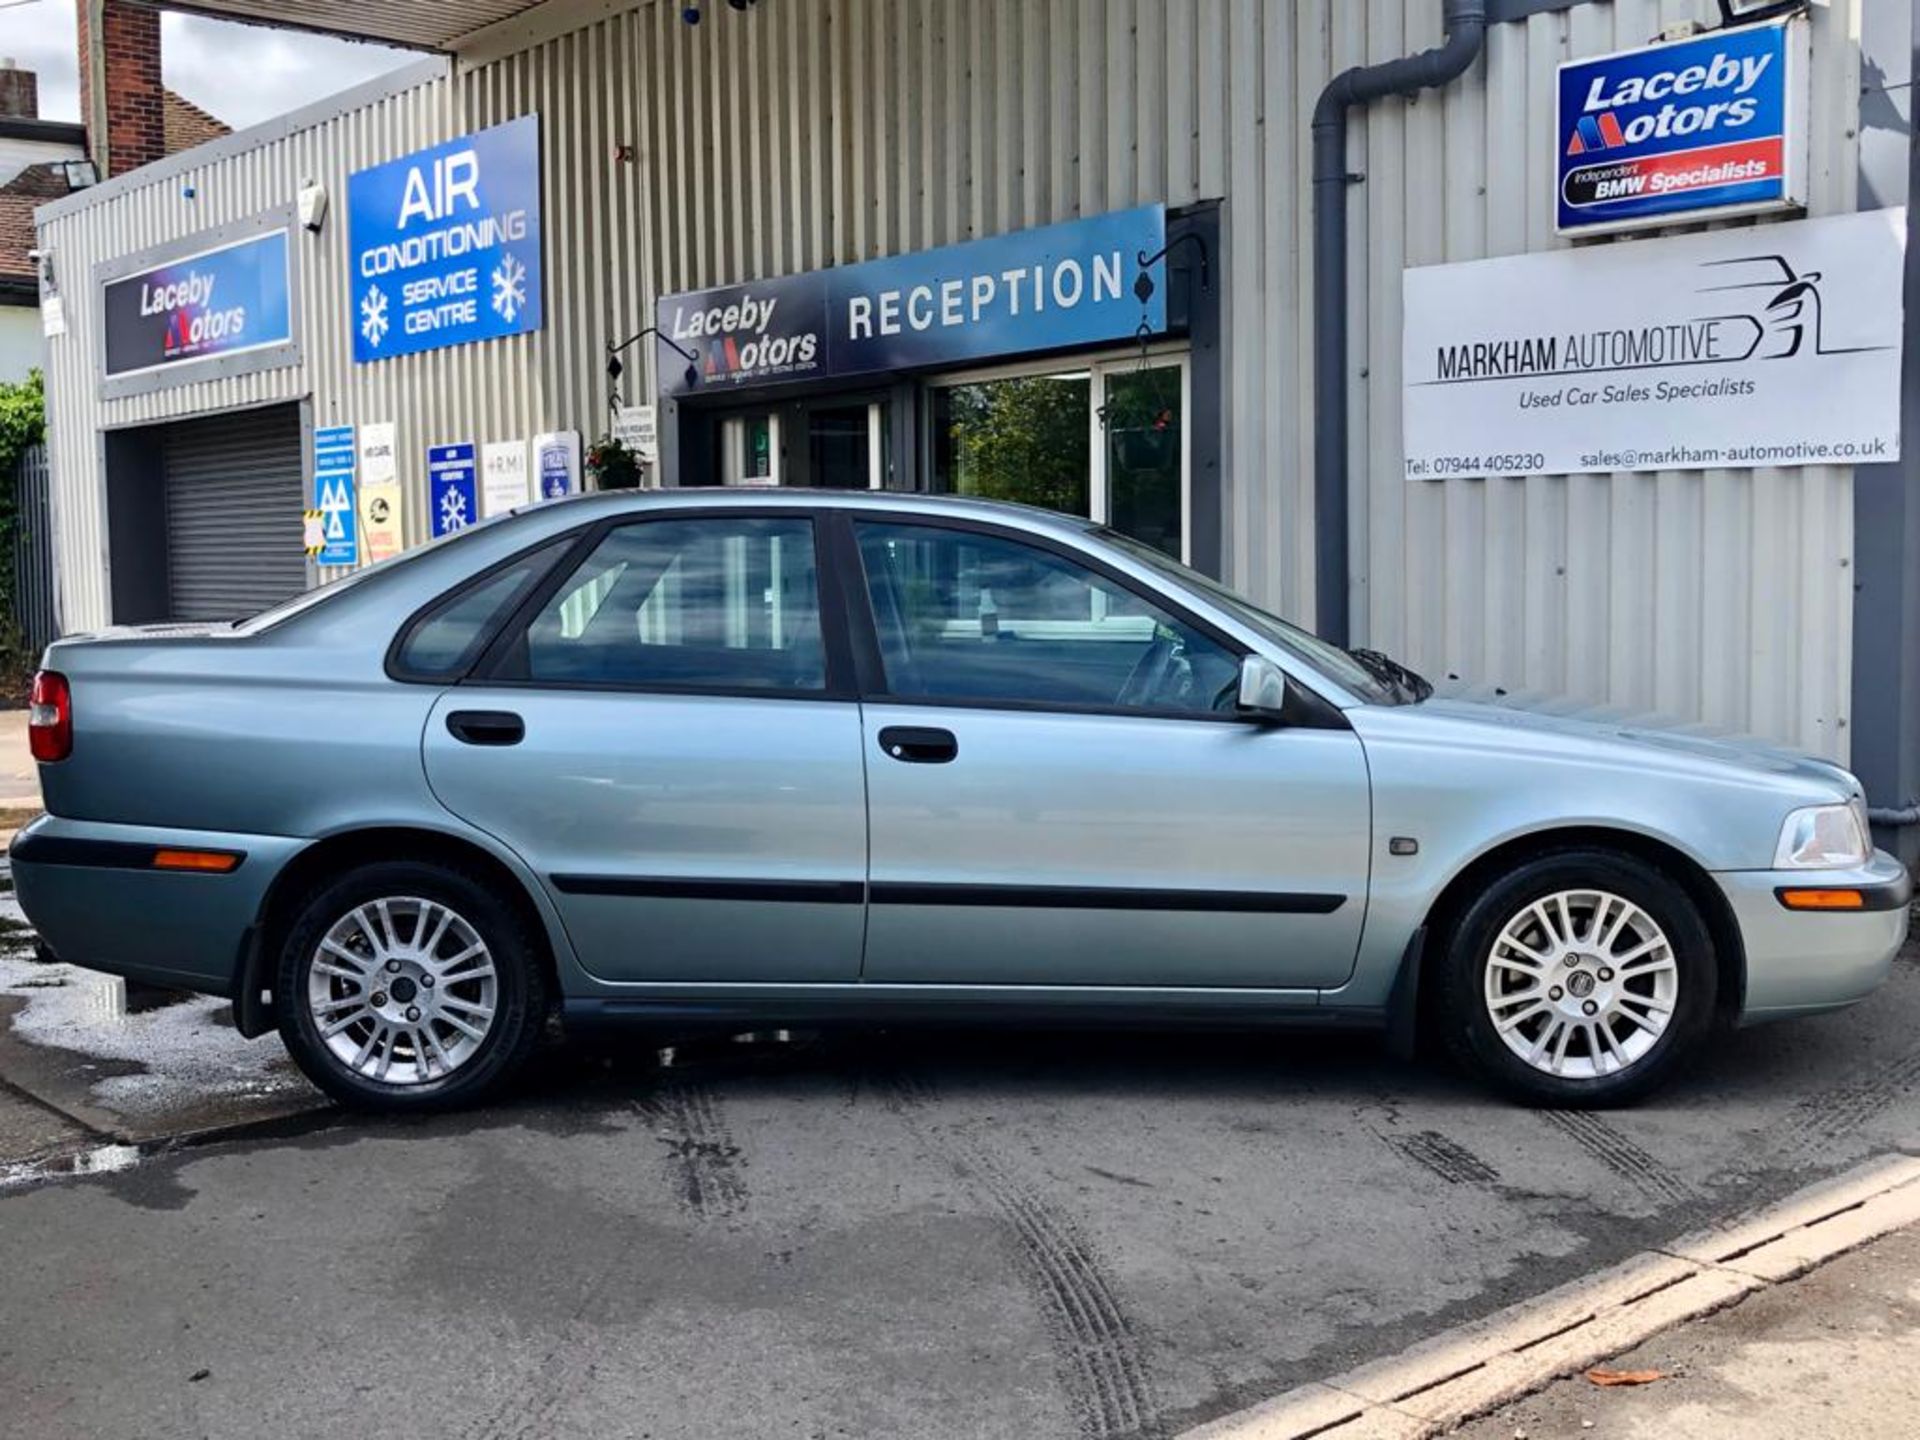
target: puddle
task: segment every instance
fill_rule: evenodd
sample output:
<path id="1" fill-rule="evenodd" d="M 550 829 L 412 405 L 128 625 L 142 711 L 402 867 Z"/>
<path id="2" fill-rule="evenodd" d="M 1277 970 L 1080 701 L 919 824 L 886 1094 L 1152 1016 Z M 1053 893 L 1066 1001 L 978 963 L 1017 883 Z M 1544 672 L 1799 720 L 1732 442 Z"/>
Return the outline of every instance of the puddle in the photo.
<path id="1" fill-rule="evenodd" d="M 81 1151 L 0 1166 L 0 1192 L 38 1184 L 49 1180 L 115 1174 L 129 1170 L 141 1160 L 146 1152 L 139 1145 L 107 1144 Z"/>

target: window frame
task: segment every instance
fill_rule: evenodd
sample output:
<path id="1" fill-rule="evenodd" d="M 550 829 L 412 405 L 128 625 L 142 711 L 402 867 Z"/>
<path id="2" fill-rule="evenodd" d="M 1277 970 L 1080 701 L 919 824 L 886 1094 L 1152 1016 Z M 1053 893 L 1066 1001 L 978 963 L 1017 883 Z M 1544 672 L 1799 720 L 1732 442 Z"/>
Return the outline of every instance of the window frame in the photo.
<path id="1" fill-rule="evenodd" d="M 826 518 L 817 507 L 801 505 L 726 505 L 712 506 L 669 506 L 653 512 L 629 512 L 597 522 L 526 598 L 492 638 L 465 683 L 542 692 L 626 693 L 773 700 L 849 701 L 857 698 L 841 577 L 835 572 L 824 534 Z M 826 684 L 820 689 L 602 680 L 551 680 L 501 673 L 516 640 L 612 531 L 635 526 L 698 520 L 723 521 L 792 520 L 811 527 Z"/>
<path id="2" fill-rule="evenodd" d="M 493 581 L 502 573 L 525 563 L 529 558 L 550 547 L 558 547 L 558 553 L 527 593 L 538 593 L 558 567 L 576 565 L 582 554 L 579 547 L 581 538 L 596 527 L 592 524 L 544 536 L 438 593 L 411 612 L 394 633 L 384 657 L 383 669 L 388 678 L 401 683 L 445 687 L 465 682 L 489 652 L 501 630 L 516 617 L 527 596 L 485 627 L 478 645 L 470 646 L 465 665 L 449 673 L 436 673 L 412 669 L 403 663 L 404 652 L 418 630 L 437 613 Z"/>
<path id="3" fill-rule="evenodd" d="M 847 594 L 858 598 L 848 606 L 851 646 L 861 702 L 927 709 L 981 710 L 1179 721 L 1259 727 L 1272 723 L 1267 718 L 1230 711 L 1196 711 L 1114 705 L 1076 705 L 1047 700 L 990 699 L 895 694 L 888 687 L 869 580 L 859 542 L 859 524 L 901 525 L 971 534 L 1034 548 L 1076 565 L 1185 624 L 1234 657 L 1237 664 L 1255 651 L 1171 595 L 1148 587 L 1095 554 L 1046 535 L 968 517 L 864 506 L 843 509 L 823 518 L 836 569 L 845 571 Z"/>
<path id="4" fill-rule="evenodd" d="M 1110 455 L 1102 413 L 1108 402 L 1108 386 L 1114 374 L 1125 375 L 1141 368 L 1177 368 L 1180 374 L 1181 420 L 1180 487 L 1181 553 L 1173 558 L 1191 566 L 1193 562 L 1193 346 L 1187 339 L 1160 340 L 1141 347 L 1088 354 L 1066 354 L 1038 360 L 1027 359 L 967 370 L 948 371 L 924 378 L 919 403 L 923 435 L 921 467 L 927 477 L 933 476 L 934 417 L 935 391 L 1005 380 L 1086 372 L 1089 380 L 1089 515 L 1055 512 L 1099 526 L 1112 527 Z"/>

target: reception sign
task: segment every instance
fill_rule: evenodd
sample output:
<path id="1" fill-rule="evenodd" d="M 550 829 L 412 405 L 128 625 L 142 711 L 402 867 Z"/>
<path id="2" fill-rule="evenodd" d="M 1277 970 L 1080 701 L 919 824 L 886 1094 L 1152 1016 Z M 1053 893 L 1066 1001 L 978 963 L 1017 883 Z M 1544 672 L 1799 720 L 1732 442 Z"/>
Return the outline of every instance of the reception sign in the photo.
<path id="1" fill-rule="evenodd" d="M 1143 257 L 1156 256 L 1165 246 L 1165 208 L 1158 204 L 936 249 L 786 277 L 663 298 L 658 304 L 660 390 L 669 395 L 700 388 L 872 374 L 1126 340 L 1166 331 L 1167 322 L 1165 265 L 1156 264 L 1151 295 L 1143 302 L 1133 290 Z"/>
<path id="2" fill-rule="evenodd" d="M 1408 479 L 1617 471 L 1879 463 L 1899 457 L 1905 211 L 1889 210 L 1415 269 L 1404 274 L 1403 425 Z"/>

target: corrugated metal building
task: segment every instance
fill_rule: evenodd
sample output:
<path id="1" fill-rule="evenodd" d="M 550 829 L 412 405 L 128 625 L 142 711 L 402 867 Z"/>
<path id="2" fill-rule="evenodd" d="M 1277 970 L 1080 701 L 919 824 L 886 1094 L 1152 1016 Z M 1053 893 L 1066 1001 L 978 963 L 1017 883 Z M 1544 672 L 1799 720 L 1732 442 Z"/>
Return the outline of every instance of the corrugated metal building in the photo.
<path id="1" fill-rule="evenodd" d="M 106 624 L 148 560 L 135 553 L 160 520 L 131 500 L 110 518 L 115 485 L 154 488 L 155 426 L 253 407 L 284 406 L 303 442 L 315 427 L 394 420 L 409 544 L 427 533 L 427 445 L 607 428 L 607 350 L 652 323 L 660 297 L 870 260 L 1160 202 L 1211 240 L 1214 301 L 1171 346 L 1187 348 L 1188 554 L 1255 597 L 1311 625 L 1315 574 L 1309 114 L 1333 74 L 1441 43 L 1440 0 L 766 0 L 744 13 L 714 5 L 696 27 L 670 3 L 396 5 L 235 1 L 213 7 L 448 48 L 450 56 L 47 207 L 39 221 L 67 328 L 47 346 L 61 615 L 68 630 Z M 1565 59 L 1640 45 L 1678 22 L 1720 23 L 1714 0 L 1495 0 L 1483 56 L 1446 89 L 1354 110 L 1351 141 L 1350 574 L 1353 637 L 1426 671 L 1688 715 L 1848 758 L 1856 691 L 1856 475 L 1836 466 L 1407 482 L 1400 433 L 1402 268 L 1554 248 L 1555 68 Z M 345 202 L 351 173 L 532 113 L 539 114 L 546 315 L 537 332 L 356 364 Z M 309 183 L 330 193 L 333 213 L 316 233 L 292 227 L 295 351 L 272 367 L 108 397 L 93 317 L 102 278 L 177 246 L 225 240 L 289 209 Z M 1862 87 L 1906 118 L 1912 0 L 1833 0 L 1813 5 L 1810 215 L 1906 202 L 1903 174 L 1863 198 Z M 776 407 L 693 444 L 662 407 L 663 480 L 776 479 L 776 462 L 743 461 L 782 421 Z M 914 445 L 891 435 L 878 483 L 926 486 L 933 465 L 924 433 Z M 656 346 L 628 350 L 623 395 L 645 401 L 663 388 Z M 907 409 L 878 392 L 872 424 L 922 428 L 937 385 L 921 385 Z M 1136 352 L 1120 344 L 1102 382 L 1111 399 Z M 814 462 L 833 464 L 831 423 L 821 422 Z"/>

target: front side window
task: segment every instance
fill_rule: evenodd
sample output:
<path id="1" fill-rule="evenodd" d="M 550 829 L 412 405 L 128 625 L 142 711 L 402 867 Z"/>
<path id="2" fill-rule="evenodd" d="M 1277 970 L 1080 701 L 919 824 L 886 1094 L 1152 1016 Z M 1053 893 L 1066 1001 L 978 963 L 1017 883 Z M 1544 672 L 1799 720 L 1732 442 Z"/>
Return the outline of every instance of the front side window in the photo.
<path id="1" fill-rule="evenodd" d="M 505 676 L 537 683 L 814 693 L 826 689 L 812 522 L 803 518 L 719 517 L 651 520 L 623 525 L 609 532 L 565 579 L 516 641 L 505 663 Z"/>
<path id="2" fill-rule="evenodd" d="M 859 543 L 889 694 L 902 699 L 1013 703 L 1184 714 L 1230 713 L 1235 705 L 1239 655 L 1185 621 L 1065 555 L 1001 536 L 911 524 L 860 522 Z"/>

